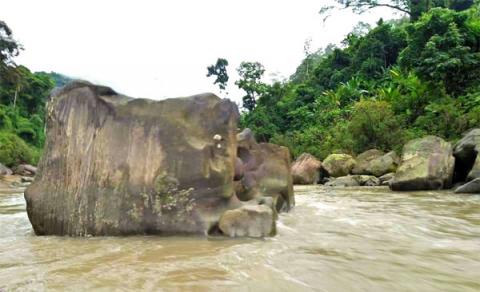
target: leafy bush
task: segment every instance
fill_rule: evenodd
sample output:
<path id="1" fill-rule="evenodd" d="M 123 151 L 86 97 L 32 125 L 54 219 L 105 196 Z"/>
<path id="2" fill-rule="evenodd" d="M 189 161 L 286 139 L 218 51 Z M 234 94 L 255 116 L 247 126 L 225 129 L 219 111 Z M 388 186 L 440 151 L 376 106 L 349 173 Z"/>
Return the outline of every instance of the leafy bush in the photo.
<path id="1" fill-rule="evenodd" d="M 4 132 L 0 132 L 0 162 L 5 165 L 10 167 L 16 165 L 23 163 L 36 164 L 39 158 L 39 151 L 27 145 L 21 138 L 16 135 L 12 133 Z"/>

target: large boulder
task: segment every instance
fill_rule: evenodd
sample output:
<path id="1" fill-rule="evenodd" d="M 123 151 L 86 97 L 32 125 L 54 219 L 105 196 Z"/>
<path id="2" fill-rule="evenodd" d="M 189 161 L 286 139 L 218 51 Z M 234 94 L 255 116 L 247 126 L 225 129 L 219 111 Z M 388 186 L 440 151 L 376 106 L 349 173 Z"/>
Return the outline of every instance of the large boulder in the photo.
<path id="1" fill-rule="evenodd" d="M 292 165 L 292 175 L 294 184 L 301 184 L 305 185 L 310 184 L 317 184 L 320 178 L 321 161 L 317 159 L 312 155 L 307 153 L 302 153 Z"/>
<path id="2" fill-rule="evenodd" d="M 221 217 L 219 223 L 219 228 L 222 233 L 230 237 L 262 237 L 275 235 L 276 230 L 275 221 L 275 214 L 271 207 L 264 205 L 245 205 L 244 207 L 226 211 Z"/>
<path id="3" fill-rule="evenodd" d="M 211 94 L 196 95 L 191 97 L 156 101 L 144 99 L 134 99 L 115 93 L 112 89 L 83 82 L 73 82 L 52 94 L 47 113 L 47 134 L 44 152 L 35 180 L 25 192 L 28 216 L 37 235 L 106 235 L 196 233 L 204 234 L 218 224 L 219 217 L 226 211 L 241 205 L 234 193 L 234 179 L 237 148 L 236 134 L 239 115 L 234 103 Z"/>
<path id="4" fill-rule="evenodd" d="M 294 206 L 293 182 L 291 172 L 291 167 L 290 154 L 288 148 L 270 143 L 257 143 L 254 138 L 252 131 L 247 128 L 237 135 L 238 145 L 238 156 L 243 163 L 244 173 L 242 179 L 236 183 L 236 192 L 239 200 L 246 201 L 263 197 L 272 197 L 277 211 L 281 211 L 288 210 Z"/>
<path id="5" fill-rule="evenodd" d="M 336 177 L 345 176 L 351 173 L 352 169 L 354 168 L 356 163 L 355 159 L 351 156 L 347 154 L 331 154 L 324 160 L 322 164 L 322 168 L 327 172 L 330 177 Z"/>
<path id="6" fill-rule="evenodd" d="M 375 159 L 379 158 L 384 155 L 384 152 L 380 150 L 375 149 L 371 149 L 359 154 L 356 158 L 356 163 L 353 169 L 352 170 L 352 174 L 362 175 L 366 175 L 371 174 L 370 169 L 370 162 Z"/>
<path id="7" fill-rule="evenodd" d="M 391 189 L 400 191 L 415 190 L 433 190 L 451 187 L 455 161 L 452 152 L 452 148 L 451 144 L 436 136 L 425 136 L 427 137 L 411 140 L 405 145 L 403 151 L 402 160 L 390 185 Z"/>
<path id="8" fill-rule="evenodd" d="M 455 173 L 455 181 L 469 181 L 480 177 L 480 157 L 478 157 L 478 153 L 480 149 L 480 129 L 472 129 L 464 135 L 462 139 L 456 143 L 454 147 L 453 154 L 456 158 Z"/>

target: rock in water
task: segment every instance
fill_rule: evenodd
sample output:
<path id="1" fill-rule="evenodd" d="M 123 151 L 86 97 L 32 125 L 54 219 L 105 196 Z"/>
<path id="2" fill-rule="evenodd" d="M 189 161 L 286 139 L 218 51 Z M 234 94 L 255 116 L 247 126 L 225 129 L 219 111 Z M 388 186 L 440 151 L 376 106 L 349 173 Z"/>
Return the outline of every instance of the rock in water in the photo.
<path id="1" fill-rule="evenodd" d="M 331 154 L 324 160 L 322 164 L 322 168 L 327 172 L 329 176 L 334 177 L 339 177 L 349 175 L 352 170 L 355 167 L 356 163 L 355 159 L 351 156 L 346 154 Z"/>
<path id="2" fill-rule="evenodd" d="M 436 136 L 425 136 L 427 137 L 411 140 L 404 146 L 402 160 L 400 165 L 390 185 L 391 189 L 400 191 L 417 190 L 433 190 L 447 188 L 451 185 L 452 181 L 455 160 L 452 154 L 452 148 L 451 144 Z"/>
<path id="3" fill-rule="evenodd" d="M 480 157 L 478 157 L 478 153 L 480 149 L 480 129 L 472 129 L 455 145 L 453 153 L 456 159 L 455 172 L 455 181 L 467 181 L 475 179 L 480 177 Z"/>
<path id="4" fill-rule="evenodd" d="M 455 189 L 455 193 L 480 193 L 480 178 L 476 178 L 471 181 L 468 182 Z"/>
<path id="5" fill-rule="evenodd" d="M 48 107 L 46 144 L 44 154 L 34 181 L 25 192 L 28 216 L 37 235 L 111 235 L 189 233 L 204 233 L 217 224 L 222 212 L 240 205 L 234 194 L 233 185 L 237 147 L 236 138 L 238 111 L 234 103 L 210 94 L 197 95 L 191 97 L 156 101 L 144 99 L 133 99 L 115 93 L 112 89 L 83 82 L 74 82 L 54 93 Z"/>
<path id="6" fill-rule="evenodd" d="M 238 156 L 243 163 L 244 173 L 242 179 L 236 183 L 236 194 L 240 200 L 246 201 L 263 197 L 272 197 L 274 201 L 277 211 L 287 211 L 294 206 L 295 202 L 294 200 L 290 155 L 288 148 L 270 143 L 257 143 L 254 138 L 252 131 L 247 128 L 237 135 L 238 145 Z"/>
<path id="7" fill-rule="evenodd" d="M 247 205 L 240 208 L 226 211 L 221 217 L 219 223 L 219 227 L 223 234 L 232 237 L 242 237 L 246 236 L 251 237 L 263 237 L 276 235 L 274 216 L 272 209 L 265 205 Z"/>
<path id="8" fill-rule="evenodd" d="M 292 165 L 292 169 L 293 183 L 296 184 L 301 184 L 305 185 L 318 183 L 320 178 L 321 162 L 312 155 L 307 153 L 302 153 Z"/>

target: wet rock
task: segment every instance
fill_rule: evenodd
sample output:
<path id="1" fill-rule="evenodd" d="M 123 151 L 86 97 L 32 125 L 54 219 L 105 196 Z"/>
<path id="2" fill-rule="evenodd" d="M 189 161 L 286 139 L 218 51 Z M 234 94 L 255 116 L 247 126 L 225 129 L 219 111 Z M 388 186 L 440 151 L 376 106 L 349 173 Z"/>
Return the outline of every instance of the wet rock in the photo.
<path id="1" fill-rule="evenodd" d="M 355 166 L 352 170 L 352 174 L 363 175 L 367 175 L 371 174 L 370 163 L 373 160 L 379 158 L 384 155 L 384 152 L 376 149 L 370 149 L 360 154 L 355 158 L 356 162 Z"/>
<path id="2" fill-rule="evenodd" d="M 307 153 L 303 153 L 303 154 L 299 156 L 292 166 L 292 170 L 293 182 L 295 184 L 317 184 L 320 178 L 321 162 L 312 155 Z"/>
<path id="3" fill-rule="evenodd" d="M 355 166 L 356 162 L 352 156 L 345 154 L 331 154 L 324 160 L 322 164 L 322 168 L 327 172 L 329 176 L 334 177 L 339 177 L 348 175 Z"/>
<path id="4" fill-rule="evenodd" d="M 245 205 L 244 207 L 226 211 L 221 217 L 219 223 L 219 228 L 223 234 L 232 237 L 263 237 L 275 235 L 276 230 L 275 225 L 274 213 L 272 209 L 266 205 Z"/>
<path id="5" fill-rule="evenodd" d="M 27 189 L 25 193 L 28 215 L 36 235 L 70 235 L 74 236 L 103 235 L 196 233 L 205 234 L 214 226 L 225 211 L 241 205 L 234 194 L 234 180 L 237 149 L 236 133 L 239 114 L 234 103 L 211 94 L 198 95 L 186 98 L 160 100 L 134 99 L 115 93 L 112 89 L 83 82 L 74 82 L 59 90 L 52 96 L 47 112 L 47 128 L 46 147 L 34 182 Z"/>
<path id="6" fill-rule="evenodd" d="M 355 175 L 354 178 L 358 181 L 361 186 L 378 186 L 380 185 L 380 181 L 377 177 L 369 175 Z"/>
<path id="7" fill-rule="evenodd" d="M 480 129 L 473 129 L 466 133 L 460 141 L 458 141 L 454 147 L 453 154 L 456 158 L 455 171 L 455 181 L 467 181 L 475 179 L 480 177 L 480 157 L 479 159 L 478 154 L 480 147 Z"/>
<path id="8" fill-rule="evenodd" d="M 399 191 L 418 190 L 433 190 L 451 187 L 454 167 L 454 158 L 452 154 L 452 148 L 451 144 L 436 136 L 425 136 L 427 137 L 411 140 L 404 147 L 401 163 L 390 185 L 391 189 Z"/>
<path id="9" fill-rule="evenodd" d="M 455 193 L 480 193 L 480 178 L 476 178 L 462 185 L 455 189 Z"/>
<path id="10" fill-rule="evenodd" d="M 11 175 L 13 174 L 12 170 L 4 165 L 0 163 L 0 176 Z"/>
<path id="11" fill-rule="evenodd" d="M 237 196 L 240 200 L 245 201 L 256 199 L 263 196 L 272 197 L 275 202 L 277 211 L 286 211 L 294 206 L 293 182 L 291 172 L 290 154 L 288 148 L 270 143 L 258 143 L 256 142 L 250 129 L 246 129 L 237 135 L 238 145 L 238 157 L 242 160 L 244 167 L 244 173 L 243 177 L 236 186 L 236 190 Z"/>
<path id="12" fill-rule="evenodd" d="M 393 179 L 395 175 L 395 173 L 388 173 L 379 177 L 380 185 L 383 186 L 388 186 Z"/>

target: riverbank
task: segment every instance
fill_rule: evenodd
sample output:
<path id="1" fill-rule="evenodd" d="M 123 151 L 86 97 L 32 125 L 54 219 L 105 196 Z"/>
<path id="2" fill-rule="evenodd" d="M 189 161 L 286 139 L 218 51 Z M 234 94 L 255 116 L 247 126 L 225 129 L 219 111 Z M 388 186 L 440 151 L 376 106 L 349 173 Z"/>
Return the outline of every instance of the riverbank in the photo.
<path id="1" fill-rule="evenodd" d="M 263 239 L 231 239 L 215 237 L 158 237 L 152 236 L 80 238 L 60 237 L 39 237 L 34 235 L 25 211 L 25 202 L 22 194 L 0 195 L 0 287 L 7 291 L 16 290 L 47 290 L 52 291 L 104 289 L 148 290 L 161 289 L 207 291 L 215 287 L 220 291 L 263 291 L 267 290 L 290 291 L 474 291 L 480 290 L 478 263 L 480 259 L 480 195 L 455 195 L 452 191 L 393 192 L 384 187 L 330 188 L 319 186 L 295 187 L 297 205 L 290 213 L 280 213 L 276 237 Z"/>

